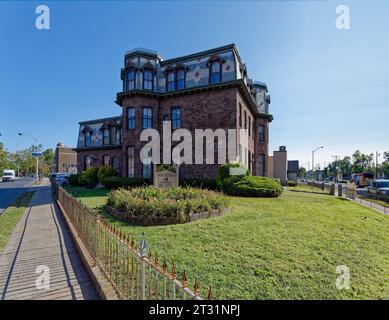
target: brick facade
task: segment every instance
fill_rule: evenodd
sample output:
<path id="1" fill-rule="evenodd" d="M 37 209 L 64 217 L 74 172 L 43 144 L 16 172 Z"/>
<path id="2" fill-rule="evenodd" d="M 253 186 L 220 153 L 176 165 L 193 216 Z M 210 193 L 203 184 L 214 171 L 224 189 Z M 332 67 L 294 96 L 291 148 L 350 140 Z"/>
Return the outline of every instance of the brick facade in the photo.
<path id="1" fill-rule="evenodd" d="M 241 62 L 235 46 L 228 46 L 217 49 L 213 49 L 208 52 L 204 52 L 186 57 L 162 61 L 159 55 L 144 51 L 134 51 L 126 55 L 125 60 L 126 67 L 122 69 L 123 91 L 118 93 L 116 102 L 121 108 L 121 117 L 87 121 L 80 123 L 80 129 L 78 147 L 78 164 L 79 172 L 85 170 L 85 156 L 92 156 L 91 166 L 99 166 L 103 164 L 104 155 L 108 154 L 119 159 L 120 174 L 124 176 L 128 174 L 128 162 L 127 153 L 128 147 L 133 147 L 135 152 L 134 171 L 134 176 L 142 176 L 142 164 L 140 158 L 141 148 L 147 143 L 139 141 L 142 130 L 142 111 L 144 107 L 152 108 L 152 128 L 157 129 L 162 139 L 162 130 L 163 120 L 172 121 L 172 107 L 180 107 L 180 128 L 188 129 L 192 135 L 192 157 L 194 162 L 195 129 L 223 130 L 245 128 L 249 130 L 248 148 L 241 148 L 241 159 L 251 170 L 253 175 L 259 175 L 266 171 L 269 135 L 268 126 L 273 117 L 268 113 L 269 98 L 266 85 L 262 83 L 255 83 L 247 77 L 247 71 Z M 215 178 L 219 164 L 205 164 L 205 149 L 204 152 L 204 164 L 180 165 L 180 176 L 184 178 Z M 167 92 L 167 70 L 182 68 L 186 71 L 186 88 Z M 142 78 L 143 67 L 136 65 L 137 61 L 144 61 L 144 65 L 150 65 L 154 73 L 153 85 L 148 91 L 139 82 Z M 111 146 L 104 144 L 103 130 L 112 126 L 121 131 L 121 140 L 119 145 L 117 141 Z M 208 78 L 210 62 L 214 58 L 222 64 L 219 83 L 208 83 Z M 134 108 L 135 114 L 135 128 L 127 128 L 128 107 Z M 128 70 L 132 70 L 136 73 L 134 86 L 128 89 L 129 85 L 125 83 Z M 92 146 L 85 146 L 86 132 L 91 135 Z M 217 163 L 217 139 L 215 145 L 215 163 Z M 235 147 L 239 150 L 239 130 Z M 259 155 L 265 159 L 261 165 Z M 171 142 L 173 146 L 180 142 Z M 135 59 L 138 54 L 142 59 Z M 260 125 L 263 133 L 259 134 Z"/>

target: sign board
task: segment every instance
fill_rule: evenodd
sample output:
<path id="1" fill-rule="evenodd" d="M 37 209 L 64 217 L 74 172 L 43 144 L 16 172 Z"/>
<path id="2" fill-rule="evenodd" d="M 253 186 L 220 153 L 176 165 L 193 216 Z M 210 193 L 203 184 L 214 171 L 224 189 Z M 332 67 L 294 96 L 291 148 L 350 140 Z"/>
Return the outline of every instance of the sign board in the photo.
<path id="1" fill-rule="evenodd" d="M 178 167 L 167 166 L 159 165 L 161 166 L 154 165 L 154 171 L 153 184 L 155 188 L 169 188 L 178 187 Z"/>
<path id="2" fill-rule="evenodd" d="M 40 152 L 32 152 L 32 156 L 34 157 L 38 157 L 42 156 L 42 153 Z"/>

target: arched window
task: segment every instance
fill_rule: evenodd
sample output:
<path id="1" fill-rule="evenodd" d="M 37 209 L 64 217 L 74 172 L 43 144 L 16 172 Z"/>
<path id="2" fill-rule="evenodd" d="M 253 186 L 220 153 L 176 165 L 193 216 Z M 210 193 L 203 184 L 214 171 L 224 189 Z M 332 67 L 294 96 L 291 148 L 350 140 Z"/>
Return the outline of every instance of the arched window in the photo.
<path id="1" fill-rule="evenodd" d="M 175 90 L 175 72 L 173 71 L 169 71 L 167 74 L 167 88 L 166 86 L 167 91 L 171 91 Z"/>
<path id="2" fill-rule="evenodd" d="M 184 89 L 185 87 L 185 70 L 183 69 L 178 69 L 176 73 L 176 89 Z"/>
<path id="3" fill-rule="evenodd" d="M 119 160 L 118 158 L 113 156 L 111 160 L 112 164 L 112 166 L 118 175 L 120 175 L 120 167 Z"/>
<path id="4" fill-rule="evenodd" d="M 90 168 L 91 166 L 91 160 L 92 162 L 91 156 L 87 155 L 86 155 L 84 159 L 84 170 L 86 170 Z"/>
<path id="5" fill-rule="evenodd" d="M 115 144 L 116 135 L 116 131 L 117 131 L 115 127 L 111 127 L 110 130 L 110 144 L 113 145 Z"/>
<path id="6" fill-rule="evenodd" d="M 121 130 L 122 130 L 121 128 L 117 128 L 116 131 L 115 143 L 118 145 L 121 144 Z"/>
<path id="7" fill-rule="evenodd" d="M 110 165 L 110 156 L 108 155 L 104 155 L 103 160 L 103 165 Z"/>
<path id="8" fill-rule="evenodd" d="M 153 90 L 153 74 L 152 70 L 148 69 L 145 69 L 143 72 L 143 89 L 146 90 Z"/>
<path id="9" fill-rule="evenodd" d="M 126 78 L 126 89 L 127 91 L 136 89 L 135 88 L 135 83 L 136 73 L 134 69 L 129 69 L 131 70 L 128 70 Z"/>
<path id="10" fill-rule="evenodd" d="M 109 133 L 108 129 L 104 129 L 103 132 L 103 145 L 108 145 L 109 143 Z"/>
<path id="11" fill-rule="evenodd" d="M 221 82 L 221 63 L 218 61 L 212 61 L 210 65 L 210 83 L 216 83 Z"/>
<path id="12" fill-rule="evenodd" d="M 86 131 L 85 134 L 85 147 L 90 146 L 91 144 L 91 135 L 90 131 Z"/>

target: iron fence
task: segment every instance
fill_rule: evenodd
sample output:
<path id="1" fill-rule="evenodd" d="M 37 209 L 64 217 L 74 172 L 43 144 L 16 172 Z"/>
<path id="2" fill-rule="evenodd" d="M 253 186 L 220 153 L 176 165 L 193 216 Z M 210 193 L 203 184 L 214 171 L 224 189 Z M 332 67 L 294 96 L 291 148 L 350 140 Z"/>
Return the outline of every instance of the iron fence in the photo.
<path id="1" fill-rule="evenodd" d="M 368 207 L 374 208 L 386 214 L 389 214 L 389 196 L 385 193 L 378 193 L 374 196 L 369 196 L 365 190 L 359 190 L 352 184 L 331 183 L 312 181 L 308 181 L 308 185 L 314 188 L 327 191 L 331 195 L 332 195 L 349 199 Z"/>
<path id="2" fill-rule="evenodd" d="M 142 300 L 167 300 L 186 299 L 201 300 L 199 282 L 195 279 L 193 291 L 187 287 L 187 280 L 185 270 L 178 281 L 174 263 L 173 261 L 169 271 L 166 258 L 158 259 L 157 254 L 153 257 L 150 248 L 147 253 L 147 244 L 143 234 L 139 245 L 135 242 L 133 237 L 126 235 L 120 230 L 107 222 L 101 215 L 97 214 L 64 190 L 61 186 L 53 186 L 53 191 L 64 213 L 72 223 L 90 253 L 99 267 L 113 286 L 121 299 Z M 212 291 L 209 287 L 207 299 L 212 299 Z"/>

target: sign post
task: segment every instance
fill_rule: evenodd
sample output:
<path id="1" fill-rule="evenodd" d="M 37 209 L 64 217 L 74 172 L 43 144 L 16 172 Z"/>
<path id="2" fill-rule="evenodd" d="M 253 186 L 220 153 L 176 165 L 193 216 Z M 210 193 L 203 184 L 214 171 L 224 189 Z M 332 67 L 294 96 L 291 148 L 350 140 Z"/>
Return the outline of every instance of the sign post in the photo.
<path id="1" fill-rule="evenodd" d="M 156 165 L 154 164 L 153 184 L 155 188 L 162 188 L 164 189 L 169 188 L 178 187 L 179 183 L 178 176 L 179 178 L 178 170 L 178 166 L 166 165 Z"/>

